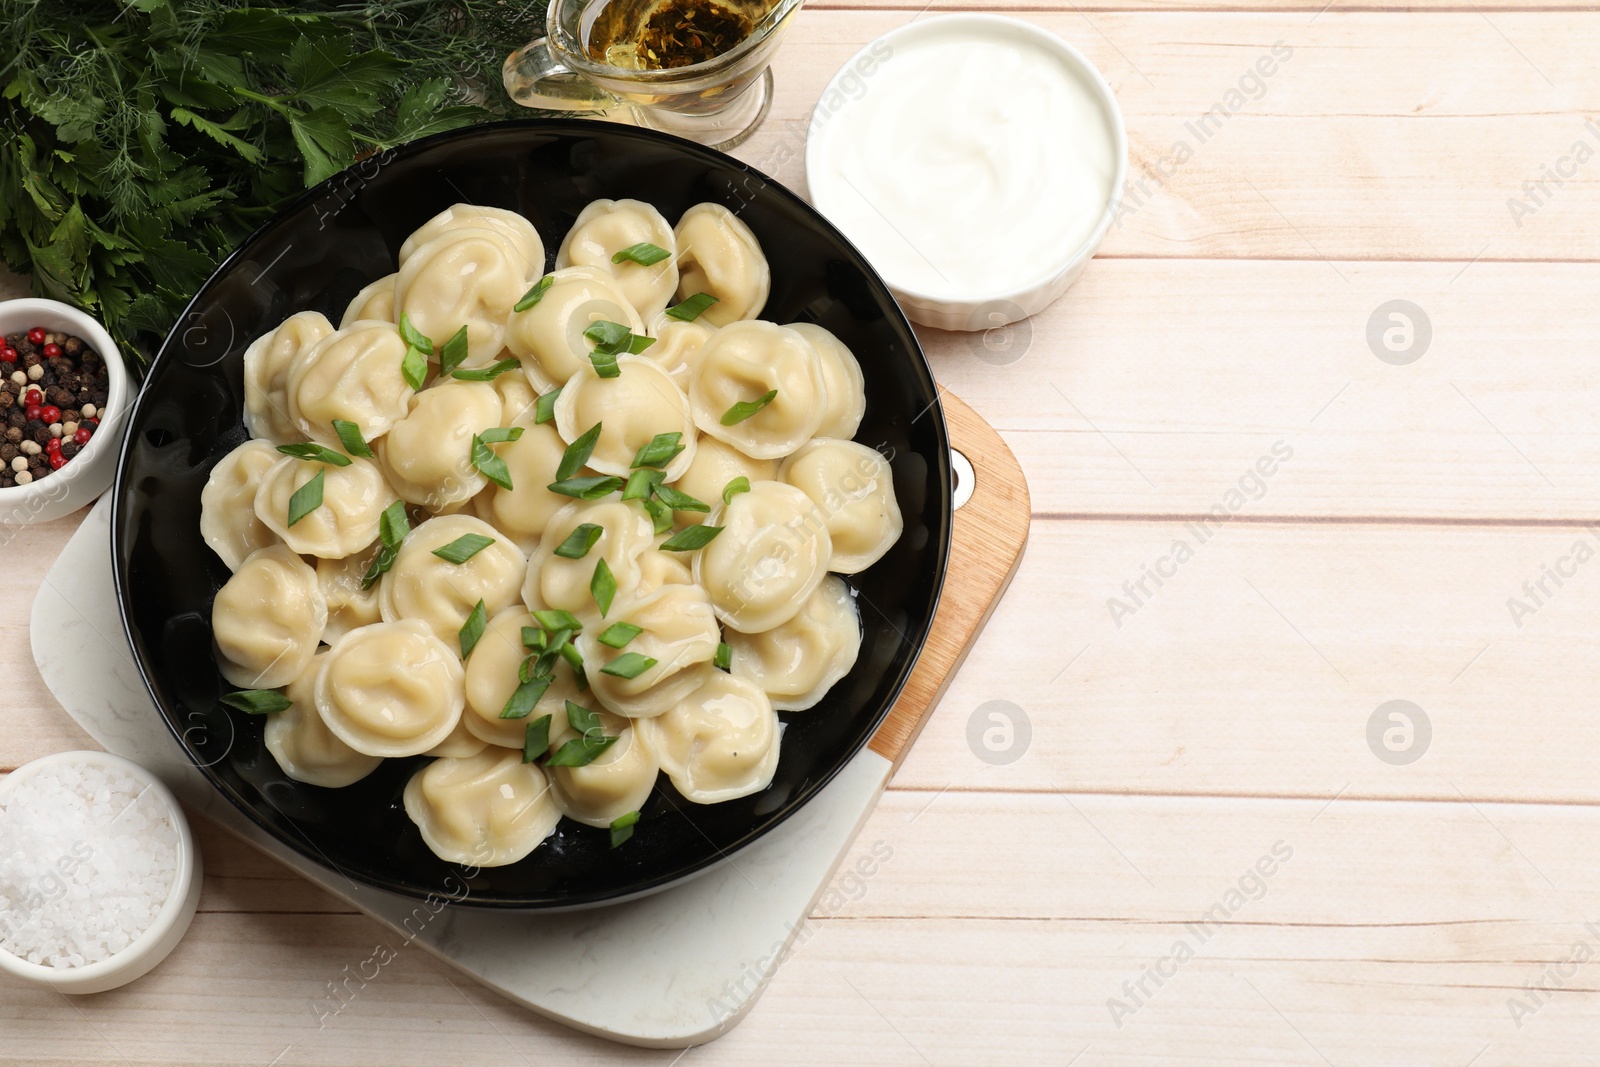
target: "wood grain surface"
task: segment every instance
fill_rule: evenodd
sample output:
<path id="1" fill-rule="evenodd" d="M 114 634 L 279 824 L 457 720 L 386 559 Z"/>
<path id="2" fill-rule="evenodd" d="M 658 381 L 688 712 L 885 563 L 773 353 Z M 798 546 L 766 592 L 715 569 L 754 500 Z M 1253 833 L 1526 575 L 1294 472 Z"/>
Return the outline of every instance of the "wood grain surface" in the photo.
<path id="1" fill-rule="evenodd" d="M 164 965 L 128 989 L 72 1002 L 0 980 L 0 1061 L 45 1064 L 592 1064 L 1229 1065 L 1557 1067 L 1594 1062 L 1600 1006 L 1600 776 L 1595 772 L 1600 638 L 1600 388 L 1600 156 L 1578 167 L 1527 214 L 1507 206 L 1571 150 L 1600 111 L 1600 7 L 1582 3 L 1133 0 L 1030 0 L 994 6 L 1060 33 L 1105 71 L 1128 118 L 1134 178 L 1129 212 L 1072 291 L 1040 317 L 987 339 L 919 330 L 940 382 L 995 427 L 1027 475 L 1033 513 L 1028 550 L 1014 581 L 763 1000 L 730 1036 L 680 1055 L 624 1049 L 572 1034 L 495 999 L 417 952 L 404 952 L 321 1030 L 310 1007 L 383 937 L 378 927 L 222 835 L 201 829 L 209 873 L 194 930 Z M 768 124 L 737 154 L 803 192 L 805 119 L 834 70 L 878 33 L 969 1 L 826 2 L 803 9 L 776 60 L 777 95 Z M 88 742 L 40 684 L 23 633 L 38 579 L 77 519 L 7 533 L 0 607 L 0 768 Z M 1405 366 L 1379 359 L 1368 333 L 1382 305 L 1409 300 L 1430 323 L 1429 347 Z M 1293 52 L 1183 164 L 1162 160 L 1279 40 Z M 1399 754 L 1368 738 L 1380 705 L 1405 699 L 1428 717 L 1429 740 Z M 1239 492 L 1239 507 L 1179 565 L 1161 564 L 1193 521 Z M 968 738 L 1004 707 L 1028 729 L 1003 762 Z M 1258 481 L 1245 477 L 1280 441 L 1293 452 Z M 1111 606 L 1156 566 L 1132 613 Z"/>

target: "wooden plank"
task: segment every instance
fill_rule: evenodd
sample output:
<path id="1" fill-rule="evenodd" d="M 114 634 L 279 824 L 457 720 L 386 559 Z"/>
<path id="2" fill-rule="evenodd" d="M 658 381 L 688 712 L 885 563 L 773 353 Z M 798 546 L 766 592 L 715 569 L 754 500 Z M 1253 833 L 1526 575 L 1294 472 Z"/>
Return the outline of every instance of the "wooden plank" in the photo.
<path id="1" fill-rule="evenodd" d="M 896 778 L 898 785 L 934 790 L 1008 789 L 1322 797 L 1363 796 L 1534 800 L 1600 804 L 1600 787 L 1586 754 L 1600 742 L 1600 724 L 1591 710 L 1600 694 L 1600 677 L 1593 668 L 1595 583 L 1600 581 L 1600 537 L 1593 529 L 1220 523 L 1206 542 L 1182 523 L 1036 522 L 1030 551 L 1011 589 Z M 1388 764 L 1367 745 L 1368 720 L 1391 699 L 1415 702 L 1431 721 L 1431 746 L 1410 766 Z M 1014 763 L 991 767 L 968 739 L 987 728 L 993 700 L 1006 715 L 1031 721 L 1031 739 Z M 1179 538 L 1190 544 L 1185 563 L 1166 558 Z M 1171 574 L 1159 587 L 1143 574 L 1157 565 Z M 1560 588 L 1544 576 L 1546 567 L 1569 572 Z"/>
<path id="2" fill-rule="evenodd" d="M 1600 17 L 1591 12 L 1485 14 L 1467 9 L 1430 15 L 1256 13 L 1025 13 L 1021 16 L 1065 37 L 1100 67 L 1118 95 L 1128 126 L 1133 176 L 1152 175 L 1147 194 L 1130 190 L 1124 199 L 1131 212 L 1112 230 L 1103 249 L 1107 256 L 1309 259 L 1479 259 L 1593 259 L 1600 244 L 1600 161 L 1572 167 L 1560 187 L 1548 186 L 1530 215 L 1514 216 L 1507 203 L 1585 138 L 1590 152 L 1600 151 L 1600 135 L 1585 127 L 1600 88 L 1586 66 L 1600 43 Z M 830 77 L 866 42 L 913 17 L 910 11 L 808 11 L 775 62 L 778 91 L 766 126 L 735 154 L 802 190 L 805 126 Z M 1224 112 L 1202 136 L 1189 126 L 1215 104 Z M 1279 63 L 1271 58 L 1272 45 L 1279 41 L 1293 53 Z M 1264 79 L 1253 67 L 1263 56 L 1274 72 Z"/>
<path id="3" fill-rule="evenodd" d="M 1090 1044 L 1089 1063 L 1318 1063 L 1318 1051 L 1334 1063 L 1527 1063 L 1529 1054 L 1574 1063 L 1594 1032 L 1596 962 L 1566 968 L 1577 944 L 1600 947 L 1590 888 L 1600 872 L 1600 812 L 1542 806 L 1086 797 L 898 793 L 886 798 L 761 1003 L 732 1035 L 688 1054 L 699 1064 L 844 1062 L 853 1051 L 892 1063 L 1065 1063 Z M 121 991 L 72 1001 L 1 980 L 0 1017 L 9 1056 L 26 1063 L 136 1062 L 331 1065 L 372 1059 L 401 1064 L 569 1062 L 673 1064 L 676 1054 L 623 1049 L 570 1033 L 481 991 L 424 954 L 398 945 L 382 967 L 367 962 L 387 934 L 359 915 L 254 913 L 233 908 L 238 885 L 211 883 L 191 936 L 149 977 Z M 1557 965 L 1564 986 L 1516 1023 L 1506 1003 Z M 1145 982 L 1136 1010 L 1113 1017 L 1109 999 L 1134 1006 L 1122 983 Z M 1179 965 L 1169 958 L 1180 940 L 1195 953 Z M 1158 964 L 1170 974 L 1159 986 L 1143 972 Z"/>
<path id="4" fill-rule="evenodd" d="M 942 385 L 963 398 L 999 429 L 1024 466 L 1037 513 L 1106 515 L 1206 513 L 1280 439 L 1294 452 L 1263 496 L 1240 510 L 1250 516 L 1589 520 L 1600 516 L 1600 381 L 1593 373 L 1593 338 L 1600 334 L 1600 269 L 1588 264 L 1341 264 L 1346 283 L 1321 263 L 1097 261 L 1062 300 L 1034 319 L 990 336 L 918 330 Z M 1409 366 L 1386 363 L 1368 346 L 1369 321 L 1394 298 L 1418 305 L 1432 339 Z"/>
<path id="5" fill-rule="evenodd" d="M 947 572 L 936 616 L 911 676 L 882 725 L 869 741 L 869 747 L 896 766 L 903 760 L 1016 573 L 1028 535 L 1030 506 L 1027 486 L 1014 456 L 991 427 L 957 396 L 943 392 L 941 404 L 952 448 L 970 461 L 978 473 L 964 506 L 955 512 Z"/>

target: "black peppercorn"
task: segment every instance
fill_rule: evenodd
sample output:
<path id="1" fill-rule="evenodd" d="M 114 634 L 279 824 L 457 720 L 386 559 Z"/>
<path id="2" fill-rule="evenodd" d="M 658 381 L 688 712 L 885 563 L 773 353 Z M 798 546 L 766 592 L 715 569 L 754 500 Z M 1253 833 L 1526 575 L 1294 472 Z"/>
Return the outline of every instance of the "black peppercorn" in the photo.
<path id="1" fill-rule="evenodd" d="M 79 409 L 75 407 L 68 407 L 58 403 L 62 408 L 62 419 L 63 423 L 70 422 L 80 422 L 82 417 Z"/>
<path id="2" fill-rule="evenodd" d="M 80 338 L 73 336 L 67 339 L 62 346 L 67 355 L 75 357 L 79 356 L 85 349 L 85 344 Z"/>
<path id="3" fill-rule="evenodd" d="M 104 407 L 108 400 L 108 391 L 102 388 L 91 391 L 90 400 L 98 409 Z"/>
<path id="4" fill-rule="evenodd" d="M 19 353 L 19 361 L 22 366 L 27 367 L 31 367 L 42 363 L 42 356 L 36 351 L 30 351 L 25 353 Z"/>
<path id="5" fill-rule="evenodd" d="M 65 459 L 70 459 L 77 455 L 83 447 L 70 438 L 64 438 L 61 447 L 61 454 Z"/>
<path id="6" fill-rule="evenodd" d="M 4 434 L 5 440 L 12 445 L 20 444 L 24 437 L 24 433 L 22 429 L 14 426 L 8 428 Z"/>
<path id="7" fill-rule="evenodd" d="M 14 444 L 6 443 L 0 445 L 0 461 L 3 461 L 7 466 L 19 453 L 18 447 Z"/>
<path id="8" fill-rule="evenodd" d="M 25 413 L 21 410 L 13 408 L 7 416 L 7 422 L 8 426 L 19 429 L 25 426 L 27 421 Z"/>
<path id="9" fill-rule="evenodd" d="M 42 446 L 46 445 L 52 437 L 46 424 L 38 420 L 30 420 L 25 428 L 25 435 L 31 440 Z"/>

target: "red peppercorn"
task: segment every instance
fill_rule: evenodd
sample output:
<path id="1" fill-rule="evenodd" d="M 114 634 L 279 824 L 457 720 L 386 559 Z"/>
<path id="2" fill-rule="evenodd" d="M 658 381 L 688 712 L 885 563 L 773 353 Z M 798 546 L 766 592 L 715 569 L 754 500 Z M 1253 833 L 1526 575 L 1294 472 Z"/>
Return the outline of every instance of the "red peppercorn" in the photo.
<path id="1" fill-rule="evenodd" d="M 9 363 L 15 363 L 18 358 L 18 354 L 15 349 L 8 345 L 0 349 L 0 362 Z"/>
<path id="2" fill-rule="evenodd" d="M 36 326 L 27 330 L 27 337 L 30 342 L 36 345 L 41 345 L 45 343 L 46 332 L 42 326 Z"/>
<path id="3" fill-rule="evenodd" d="M 48 462 L 52 470 L 59 470 L 66 465 L 67 461 L 59 452 L 54 452 L 49 455 Z"/>
<path id="4" fill-rule="evenodd" d="M 47 451 L 59 451 L 61 447 L 61 439 L 53 436 L 45 446 Z"/>
<path id="5" fill-rule="evenodd" d="M 85 445 L 90 441 L 92 434 L 87 426 L 80 425 L 73 435 L 73 440 L 80 445 Z"/>
<path id="6" fill-rule="evenodd" d="M 37 404 L 29 404 L 25 410 L 25 418 L 30 421 L 39 420 L 42 413 L 42 407 Z"/>
<path id="7" fill-rule="evenodd" d="M 25 406 L 37 406 L 43 404 L 43 395 L 41 390 L 36 387 L 31 387 L 25 391 L 23 398 L 23 402 Z"/>
<path id="8" fill-rule="evenodd" d="M 44 345 L 43 350 L 43 354 L 46 359 L 50 359 L 59 358 L 62 354 L 62 348 L 57 344 L 52 342 Z"/>
<path id="9" fill-rule="evenodd" d="M 60 422 L 62 416 L 59 407 L 52 405 L 44 405 L 41 409 L 41 418 L 45 423 L 50 424 Z"/>

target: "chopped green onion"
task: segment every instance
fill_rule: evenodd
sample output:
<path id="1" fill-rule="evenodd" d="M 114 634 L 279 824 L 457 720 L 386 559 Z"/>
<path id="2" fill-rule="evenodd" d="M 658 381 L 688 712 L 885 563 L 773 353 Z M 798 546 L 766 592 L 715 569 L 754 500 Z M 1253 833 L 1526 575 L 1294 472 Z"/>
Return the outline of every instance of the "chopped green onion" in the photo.
<path id="1" fill-rule="evenodd" d="M 514 489 L 508 466 L 503 459 L 492 450 L 481 435 L 473 435 L 470 447 L 470 459 L 471 465 L 497 486 L 506 490 Z"/>
<path id="2" fill-rule="evenodd" d="M 670 486 L 662 484 L 655 487 L 655 496 L 665 505 L 675 511 L 684 511 L 706 513 L 710 512 L 710 506 L 697 499 Z"/>
<path id="3" fill-rule="evenodd" d="M 348 420 L 334 419 L 332 425 L 346 452 L 353 456 L 359 456 L 365 458 L 375 458 L 375 454 L 364 438 L 358 425 Z"/>
<path id="4" fill-rule="evenodd" d="M 553 284 L 553 275 L 546 275 L 533 285 L 513 307 L 514 312 L 520 312 L 525 311 L 537 305 Z"/>
<path id="5" fill-rule="evenodd" d="M 603 644 L 615 649 L 622 649 L 643 631 L 642 627 L 626 622 L 615 622 L 598 636 L 598 640 Z"/>
<path id="6" fill-rule="evenodd" d="M 603 724 L 596 712 L 567 699 L 564 703 L 569 727 L 580 734 L 598 734 L 603 732 Z"/>
<path id="7" fill-rule="evenodd" d="M 514 442 L 518 441 L 523 435 L 524 427 L 498 427 L 483 430 L 478 436 L 487 444 Z"/>
<path id="8" fill-rule="evenodd" d="M 402 313 L 399 320 L 398 329 L 402 338 L 408 346 L 419 351 L 428 357 L 433 354 L 433 344 L 430 338 L 420 333 L 410 321 L 407 314 Z"/>
<path id="9" fill-rule="evenodd" d="M 596 344 L 597 348 L 606 350 L 613 355 L 621 351 L 632 333 L 627 326 L 607 320 L 598 320 L 584 330 L 583 336 Z"/>
<path id="10" fill-rule="evenodd" d="M 398 547 L 385 545 L 374 558 L 368 569 L 363 575 L 361 587 L 363 591 L 367 590 L 380 579 L 382 575 L 392 568 L 398 553 Z"/>
<path id="11" fill-rule="evenodd" d="M 402 376 L 409 386 L 416 391 L 420 391 L 424 388 L 427 372 L 427 357 L 420 349 L 408 346 L 401 367 Z"/>
<path id="12" fill-rule="evenodd" d="M 651 657 L 635 652 L 626 652 L 600 669 L 602 673 L 625 679 L 633 679 L 657 665 L 658 661 Z"/>
<path id="13" fill-rule="evenodd" d="M 546 633 L 541 627 L 535 626 L 530 627 L 525 626 L 520 628 L 521 643 L 525 647 L 532 649 L 541 650 L 546 647 L 547 639 Z"/>
<path id="14" fill-rule="evenodd" d="M 559 647 L 558 652 L 562 659 L 566 661 L 580 679 L 583 675 L 584 660 L 581 653 L 569 639 Z"/>
<path id="15" fill-rule="evenodd" d="M 672 510 L 665 505 L 654 499 L 647 498 L 643 500 L 643 505 L 651 517 L 654 533 L 659 535 L 671 529 L 675 523 Z"/>
<path id="16" fill-rule="evenodd" d="M 719 642 L 713 661 L 715 667 L 726 671 L 731 669 L 731 659 L 732 653 L 731 646 L 726 643 Z"/>
<path id="17" fill-rule="evenodd" d="M 276 446 L 279 452 L 302 460 L 319 462 L 338 467 L 349 466 L 352 462 L 349 457 L 318 444 L 305 443 Z"/>
<path id="18" fill-rule="evenodd" d="M 630 335 L 630 338 L 627 350 L 629 354 L 640 354 L 647 350 L 656 343 L 656 339 L 651 337 L 640 335 Z"/>
<path id="19" fill-rule="evenodd" d="M 520 367 L 520 362 L 515 359 L 503 359 L 485 368 L 469 369 L 457 369 L 452 373 L 452 377 L 458 380 L 477 382 L 487 382 L 493 380 L 502 374 Z"/>
<path id="20" fill-rule="evenodd" d="M 439 351 L 439 376 L 444 377 L 451 375 L 468 356 L 468 340 L 467 327 L 464 325 L 442 345 Z"/>
<path id="21" fill-rule="evenodd" d="M 759 412 L 774 400 L 777 395 L 777 390 L 773 388 L 755 401 L 739 402 L 733 405 L 720 419 L 721 425 L 732 426 L 744 421 Z"/>
<path id="22" fill-rule="evenodd" d="M 547 754 L 549 745 L 549 733 L 553 718 L 553 714 L 547 714 L 525 725 L 522 763 L 531 763 Z"/>
<path id="23" fill-rule="evenodd" d="M 583 627 L 582 622 L 569 612 L 561 609 L 542 609 L 532 613 L 538 624 L 546 630 L 553 633 L 562 629 L 569 629 L 573 631 L 581 631 Z"/>
<path id="24" fill-rule="evenodd" d="M 602 618 L 608 613 L 617 589 L 616 581 L 605 559 L 601 557 L 597 561 L 590 584 L 591 593 L 600 609 Z"/>
<path id="25" fill-rule="evenodd" d="M 750 480 L 744 476 L 737 476 L 729 481 L 723 490 L 722 495 L 725 504 L 730 504 L 734 496 L 751 490 Z"/>
<path id="26" fill-rule="evenodd" d="M 588 501 L 598 500 L 623 487 L 624 483 L 623 478 L 612 476 L 586 476 L 559 480 L 546 486 L 550 492 Z"/>
<path id="27" fill-rule="evenodd" d="M 630 468 L 665 468 L 685 447 L 681 442 L 682 432 L 656 434 L 649 443 L 639 449 Z"/>
<path id="28" fill-rule="evenodd" d="M 514 691 L 500 712 L 498 717 L 502 719 L 519 719 L 526 718 L 536 706 L 554 680 L 549 674 L 520 681 L 518 688 Z"/>
<path id="29" fill-rule="evenodd" d="M 287 521 L 288 526 L 292 527 L 307 515 L 322 506 L 325 469 L 319 469 L 312 478 L 293 493 L 289 502 Z"/>
<path id="30" fill-rule="evenodd" d="M 254 689 L 237 691 L 220 697 L 220 703 L 249 714 L 270 714 L 282 711 L 292 706 L 292 702 L 281 692 L 271 689 Z"/>
<path id="31" fill-rule="evenodd" d="M 650 242 L 641 242 L 618 251 L 611 257 L 611 261 L 616 264 L 631 261 L 643 266 L 649 266 L 668 258 L 672 253 Z"/>
<path id="32" fill-rule="evenodd" d="M 640 469 L 632 471 L 624 487 L 622 495 L 622 500 L 647 499 L 652 495 L 664 477 L 664 472 L 658 470 Z"/>
<path id="33" fill-rule="evenodd" d="M 597 738 L 585 737 L 568 740 L 547 762 L 546 767 L 581 767 L 589 764 L 617 740 L 616 736 L 602 736 Z"/>
<path id="34" fill-rule="evenodd" d="M 561 386 L 549 392 L 540 396 L 535 404 L 535 424 L 549 423 L 553 418 L 555 404 L 561 393 Z"/>
<path id="35" fill-rule="evenodd" d="M 448 544 L 433 550 L 433 554 L 453 564 L 461 565 L 478 553 L 494 543 L 494 538 L 479 534 L 465 534 Z"/>
<path id="36" fill-rule="evenodd" d="M 610 823 L 610 847 L 615 849 L 632 837 L 634 833 L 634 826 L 639 820 L 640 814 L 637 810 L 618 817 Z"/>
<path id="37" fill-rule="evenodd" d="M 388 506 L 380 516 L 380 540 L 385 547 L 397 548 L 410 531 L 404 500 L 396 500 Z"/>
<path id="38" fill-rule="evenodd" d="M 681 321 L 691 322 L 696 320 L 713 304 L 719 299 L 706 293 L 702 292 L 693 295 L 676 305 L 666 309 L 666 315 Z"/>
<path id="39" fill-rule="evenodd" d="M 557 482 L 572 479 L 590 458 L 600 435 L 603 423 L 597 423 L 571 443 L 565 451 L 556 471 Z"/>
<path id="40" fill-rule="evenodd" d="M 660 549 L 667 551 L 692 551 L 702 548 L 722 532 L 722 528 L 701 524 L 687 527 L 675 534 L 660 545 Z"/>
<path id="41" fill-rule="evenodd" d="M 468 658 L 483 634 L 487 623 L 486 603 L 481 598 L 472 610 L 459 632 L 458 639 L 463 660 Z"/>
<path id="42" fill-rule="evenodd" d="M 613 353 L 609 353 L 596 349 L 591 353 L 589 358 L 598 378 L 609 379 L 620 377 L 621 372 L 617 362 L 617 356 Z"/>
<path id="43" fill-rule="evenodd" d="M 601 526 L 591 523 L 582 523 L 553 551 L 555 556 L 571 559 L 581 559 L 592 549 L 604 532 Z"/>

